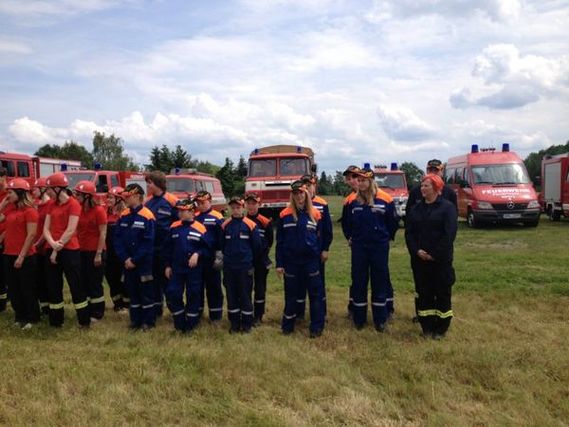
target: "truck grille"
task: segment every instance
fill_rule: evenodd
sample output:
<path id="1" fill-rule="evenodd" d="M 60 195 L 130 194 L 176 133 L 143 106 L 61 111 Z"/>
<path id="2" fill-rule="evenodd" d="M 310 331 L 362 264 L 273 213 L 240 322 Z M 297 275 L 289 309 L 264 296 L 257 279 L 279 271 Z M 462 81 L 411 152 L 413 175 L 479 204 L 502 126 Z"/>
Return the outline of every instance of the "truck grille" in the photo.
<path id="1" fill-rule="evenodd" d="M 262 203 L 270 200 L 284 200 L 288 201 L 290 196 L 290 190 L 266 190 L 260 192 L 261 199 Z"/>
<path id="2" fill-rule="evenodd" d="M 527 208 L 527 203 L 510 203 L 512 204 L 506 203 L 501 203 L 499 204 L 492 204 L 493 208 L 496 210 L 506 210 L 504 211 L 513 210 L 522 210 Z"/>

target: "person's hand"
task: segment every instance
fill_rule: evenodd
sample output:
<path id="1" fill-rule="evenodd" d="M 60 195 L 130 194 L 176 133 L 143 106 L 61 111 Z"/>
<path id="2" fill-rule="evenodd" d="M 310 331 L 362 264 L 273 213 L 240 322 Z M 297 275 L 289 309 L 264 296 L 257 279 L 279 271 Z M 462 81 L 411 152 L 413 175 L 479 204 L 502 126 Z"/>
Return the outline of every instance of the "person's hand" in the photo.
<path id="1" fill-rule="evenodd" d="M 24 257 L 20 256 L 18 256 L 14 263 L 14 268 L 16 269 L 20 269 L 22 266 L 24 261 Z"/>
<path id="2" fill-rule="evenodd" d="M 136 266 L 134 263 L 133 263 L 131 258 L 128 258 L 125 262 L 125 267 L 127 270 L 131 270 L 137 267 Z"/>
<path id="3" fill-rule="evenodd" d="M 351 237 L 348 241 L 348 246 L 351 247 L 352 245 L 352 241 Z"/>
<path id="4" fill-rule="evenodd" d="M 321 262 L 325 264 L 329 257 L 329 251 L 322 251 L 321 254 Z"/>
<path id="5" fill-rule="evenodd" d="M 57 241 L 56 240 L 52 246 L 55 251 L 59 251 L 63 249 L 64 247 L 64 243 L 60 240 Z"/>
<path id="6" fill-rule="evenodd" d="M 94 266 L 96 267 L 100 267 L 102 264 L 102 254 L 97 252 L 94 258 Z"/>
<path id="7" fill-rule="evenodd" d="M 429 254 L 425 251 L 421 249 L 419 250 L 418 250 L 417 254 L 420 259 L 424 261 L 432 261 L 433 259 L 430 254 Z"/>
<path id="8" fill-rule="evenodd" d="M 58 252 L 54 250 L 51 254 L 49 259 L 52 264 L 57 264 L 57 258 Z"/>
<path id="9" fill-rule="evenodd" d="M 276 269 L 276 273 L 278 278 L 282 280 L 284 276 L 285 271 L 284 268 L 280 267 L 279 267 L 277 268 Z"/>
<path id="10" fill-rule="evenodd" d="M 199 254 L 197 253 L 195 253 L 189 258 L 188 265 L 190 268 L 194 268 L 197 266 L 199 258 Z"/>
<path id="11" fill-rule="evenodd" d="M 170 280 L 172 275 L 172 268 L 170 267 L 166 267 L 165 272 L 165 277 Z"/>

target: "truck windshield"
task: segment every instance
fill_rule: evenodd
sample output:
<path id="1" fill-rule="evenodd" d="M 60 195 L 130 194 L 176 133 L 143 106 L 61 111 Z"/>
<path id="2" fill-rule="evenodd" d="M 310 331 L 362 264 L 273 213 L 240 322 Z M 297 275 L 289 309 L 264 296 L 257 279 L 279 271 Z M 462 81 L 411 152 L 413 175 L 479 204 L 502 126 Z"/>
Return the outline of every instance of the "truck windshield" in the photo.
<path id="1" fill-rule="evenodd" d="M 375 175 L 375 180 L 377 184 L 380 188 L 406 188 L 406 187 L 403 175 L 399 174 L 382 174 L 380 173 Z"/>
<path id="2" fill-rule="evenodd" d="M 472 171 L 475 184 L 508 185 L 509 184 L 529 184 L 529 179 L 525 167 L 521 164 L 504 164 L 500 165 L 485 165 L 473 166 Z"/>
<path id="3" fill-rule="evenodd" d="M 308 169 L 308 163 L 306 159 L 302 158 L 284 158 L 279 160 L 279 164 L 280 176 L 288 176 L 305 175 L 311 173 Z"/>
<path id="4" fill-rule="evenodd" d="M 251 160 L 249 164 L 249 172 L 248 177 L 276 176 L 276 159 L 263 159 L 261 160 Z"/>
<path id="5" fill-rule="evenodd" d="M 195 192 L 195 183 L 193 179 L 187 178 L 166 178 L 167 188 L 168 192 L 184 192 L 191 193 Z"/>
<path id="6" fill-rule="evenodd" d="M 82 172 L 78 173 L 74 172 L 75 173 L 67 173 L 65 174 L 69 182 L 69 188 L 71 189 L 75 188 L 76 184 L 80 181 L 86 180 L 87 181 L 93 182 L 94 181 L 95 173 L 93 172 Z"/>

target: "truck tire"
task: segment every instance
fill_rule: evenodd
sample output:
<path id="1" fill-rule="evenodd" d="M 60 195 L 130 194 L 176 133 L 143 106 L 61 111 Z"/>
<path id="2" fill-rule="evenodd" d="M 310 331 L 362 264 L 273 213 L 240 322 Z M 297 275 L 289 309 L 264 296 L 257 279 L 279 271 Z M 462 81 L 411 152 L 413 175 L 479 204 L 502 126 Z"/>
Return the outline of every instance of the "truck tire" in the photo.
<path id="1" fill-rule="evenodd" d="M 468 210 L 467 215 L 467 223 L 468 227 L 473 228 L 479 228 L 479 225 L 474 214 L 471 210 Z"/>
<path id="2" fill-rule="evenodd" d="M 561 217 L 561 213 L 559 210 L 555 210 L 553 206 L 550 206 L 549 210 L 548 208 L 548 216 L 551 221 L 559 221 Z"/>

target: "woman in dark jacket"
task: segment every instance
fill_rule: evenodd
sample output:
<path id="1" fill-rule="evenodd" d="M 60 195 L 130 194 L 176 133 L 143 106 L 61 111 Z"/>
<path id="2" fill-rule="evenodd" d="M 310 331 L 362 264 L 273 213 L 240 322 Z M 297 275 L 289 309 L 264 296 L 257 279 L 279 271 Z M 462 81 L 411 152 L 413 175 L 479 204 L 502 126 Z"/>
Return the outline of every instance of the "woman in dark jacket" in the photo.
<path id="1" fill-rule="evenodd" d="M 453 204 L 440 195 L 444 184 L 441 178 L 434 174 L 428 174 L 421 180 L 421 188 L 422 200 L 414 206 L 407 214 L 405 237 L 407 246 L 410 253 L 416 291 L 418 295 L 417 306 L 417 312 L 424 336 L 441 339 L 448 330 L 453 313 L 451 306 L 451 288 L 455 281 L 455 273 L 452 265 L 453 257 L 453 243 L 455 239 L 457 228 L 456 209 Z"/>

